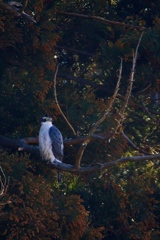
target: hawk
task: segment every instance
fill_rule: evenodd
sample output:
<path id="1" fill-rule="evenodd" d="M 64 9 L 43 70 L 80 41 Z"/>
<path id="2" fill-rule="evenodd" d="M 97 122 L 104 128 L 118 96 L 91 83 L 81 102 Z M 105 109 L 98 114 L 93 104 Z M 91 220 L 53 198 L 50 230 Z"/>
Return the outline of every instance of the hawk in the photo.
<path id="1" fill-rule="evenodd" d="M 53 121 L 51 117 L 43 117 L 41 121 L 41 125 L 39 133 L 39 147 L 41 156 L 43 160 L 49 161 L 52 163 L 61 163 L 63 158 L 63 151 L 64 147 L 63 142 L 63 138 L 61 133 L 58 129 L 58 128 L 53 125 L 52 122 Z M 58 170 L 58 182 L 60 182 L 61 178 L 61 174 Z"/>

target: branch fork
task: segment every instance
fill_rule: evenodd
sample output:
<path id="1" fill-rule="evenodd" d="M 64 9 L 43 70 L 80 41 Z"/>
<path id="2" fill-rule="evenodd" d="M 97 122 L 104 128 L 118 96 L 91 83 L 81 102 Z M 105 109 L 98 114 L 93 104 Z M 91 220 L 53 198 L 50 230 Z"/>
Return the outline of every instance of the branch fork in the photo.
<path id="1" fill-rule="evenodd" d="M 54 163 L 49 162 L 47 165 L 52 168 L 56 168 L 58 170 L 79 174 L 90 173 L 95 172 L 102 171 L 110 167 L 114 166 L 128 162 L 132 162 L 148 160 L 155 160 L 160 159 L 160 154 L 151 154 L 135 146 L 135 145 L 124 132 L 122 127 L 125 120 L 127 107 L 130 99 L 133 85 L 138 48 L 143 34 L 140 37 L 133 59 L 132 67 L 129 80 L 129 84 L 127 88 L 125 97 L 122 105 L 119 111 L 119 116 L 117 120 L 116 119 L 117 123 L 115 128 L 103 133 L 95 134 L 96 129 L 100 126 L 111 113 L 114 104 L 119 94 L 118 95 L 122 73 L 122 66 L 123 62 L 121 58 L 121 60 L 117 84 L 113 95 L 110 100 L 109 105 L 105 111 L 103 115 L 92 127 L 89 132 L 87 136 L 76 136 L 76 133 L 73 127 L 69 122 L 62 111 L 58 102 L 56 90 L 56 79 L 58 71 L 58 65 L 54 77 L 54 96 L 56 105 L 73 134 L 77 138 L 64 140 L 64 145 L 81 144 L 77 154 L 74 165 L 67 164 L 58 162 Z M 140 152 L 145 155 L 121 158 L 111 162 L 101 163 L 97 162 L 93 159 L 91 164 L 85 167 L 81 167 L 81 163 L 84 152 L 86 148 L 91 141 L 98 140 L 104 141 L 113 139 L 118 135 L 122 134 L 122 136 L 132 148 Z M 14 149 L 19 151 L 23 151 L 33 154 L 39 161 L 40 157 L 39 148 L 29 145 L 31 143 L 37 143 L 37 138 L 30 138 L 15 140 L 0 136 L 0 145 L 6 148 L 6 147 Z M 7 180 L 2 168 L 0 166 L 0 171 L 2 176 L 0 178 L 0 196 L 3 195 L 7 187 Z"/>

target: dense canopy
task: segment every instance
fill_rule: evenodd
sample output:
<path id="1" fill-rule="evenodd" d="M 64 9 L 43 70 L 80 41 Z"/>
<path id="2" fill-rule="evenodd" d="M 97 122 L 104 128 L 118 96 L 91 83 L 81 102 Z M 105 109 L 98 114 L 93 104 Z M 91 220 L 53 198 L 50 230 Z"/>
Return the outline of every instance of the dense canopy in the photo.
<path id="1" fill-rule="evenodd" d="M 26 240 L 31 239 L 52 239 L 84 240 L 89 239 L 138 240 L 158 240 L 160 236 L 160 185 L 159 181 L 160 175 L 159 161 L 160 139 L 159 119 L 160 111 L 160 15 L 160 3 L 156 0 L 149 1 L 121 0 L 87 0 L 64 1 L 50 0 L 35 0 L 29 1 L 23 0 L 19 9 L 9 7 L 6 1 L 0 3 L 0 142 L 0 237 L 7 240 L 14 239 Z M 54 123 L 63 133 L 65 149 L 64 156 L 64 164 L 50 166 L 41 161 L 39 154 L 37 138 L 40 126 L 40 121 L 43 116 L 50 116 L 54 119 Z M 60 186 L 56 180 L 56 174 L 57 168 L 63 170 L 63 180 Z"/>

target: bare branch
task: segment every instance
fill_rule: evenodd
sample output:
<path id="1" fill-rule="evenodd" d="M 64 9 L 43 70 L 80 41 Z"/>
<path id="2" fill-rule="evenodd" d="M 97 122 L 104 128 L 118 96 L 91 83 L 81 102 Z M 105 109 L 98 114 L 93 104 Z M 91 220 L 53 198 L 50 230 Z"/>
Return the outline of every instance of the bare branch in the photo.
<path id="1" fill-rule="evenodd" d="M 7 137 L 1 136 L 0 134 L 0 146 L 4 148 L 9 148 L 16 151 L 18 150 L 19 151 L 24 151 L 28 153 L 30 153 L 37 159 L 39 159 L 40 158 L 39 147 L 32 146 L 27 144 L 26 143 L 24 139 L 11 139 Z"/>
<path id="2" fill-rule="evenodd" d="M 115 21 L 112 21 L 102 18 L 103 17 L 93 16 L 81 14 L 68 12 L 58 11 L 57 12 L 58 14 L 72 16 L 84 18 L 93 19 L 104 22 L 104 23 L 114 25 L 118 26 L 117 25 L 126 27 L 138 29 L 143 29 L 141 30 L 148 29 L 142 26 L 138 26 L 124 23 Z"/>
<path id="3" fill-rule="evenodd" d="M 125 98 L 124 104 L 123 108 L 122 109 L 124 113 L 128 105 L 129 99 L 130 98 L 133 85 L 134 80 L 135 68 L 137 59 L 138 51 L 141 40 L 144 33 L 145 32 L 143 32 L 140 37 L 136 48 L 135 54 L 133 54 L 133 59 L 131 72 L 129 82 L 131 83 L 128 85 L 127 92 Z"/>
<path id="4" fill-rule="evenodd" d="M 126 157 L 118 159 L 114 161 L 108 162 L 103 164 L 99 164 L 95 166 L 79 167 L 77 170 L 73 165 L 62 163 L 55 163 L 53 164 L 49 162 L 49 164 L 48 162 L 49 167 L 56 169 L 61 170 L 65 172 L 69 172 L 75 174 L 80 174 L 91 173 L 96 172 L 103 171 L 111 167 L 121 165 L 119 164 L 124 164 L 128 162 L 140 162 L 148 160 L 160 160 L 160 154 L 151 154 L 153 155 L 136 156 L 130 157 Z"/>
<path id="5" fill-rule="evenodd" d="M 148 155 L 150 155 L 150 153 L 136 146 L 131 140 L 132 139 L 128 139 L 130 138 L 122 131 L 122 135 L 126 140 L 129 145 L 135 150 L 137 150 L 142 153 Z"/>
<path id="6" fill-rule="evenodd" d="M 146 87 L 135 94 L 135 96 L 145 92 L 147 90 L 148 90 L 151 85 L 151 83 L 149 83 Z"/>
<path id="7" fill-rule="evenodd" d="M 139 104 L 137 104 L 137 102 L 133 99 L 136 97 L 132 96 L 131 95 L 131 100 L 133 104 L 134 102 L 134 105 L 142 109 L 144 109 L 144 106 L 143 106 Z M 157 115 L 155 116 L 160 116 L 160 113 L 157 112 L 152 110 L 153 109 L 151 109 L 147 107 L 148 111 L 152 114 Z"/>
<path id="8" fill-rule="evenodd" d="M 54 77 L 54 96 L 57 107 L 61 114 L 71 130 L 74 136 L 76 136 L 76 133 L 74 129 L 66 117 L 62 111 L 58 102 L 56 90 L 56 81 L 58 70 L 59 65 L 57 65 L 56 71 Z"/>
<path id="9" fill-rule="evenodd" d="M 121 59 L 120 67 L 119 72 L 118 79 L 115 90 L 113 96 L 112 96 L 108 107 L 102 118 L 97 121 L 92 128 L 89 133 L 88 136 L 91 136 L 96 130 L 99 126 L 106 118 L 109 114 L 111 110 L 117 96 L 119 89 L 120 83 L 122 72 L 122 66 L 123 60 Z"/>
<path id="10" fill-rule="evenodd" d="M 43 161 L 44 164 L 47 165 L 52 168 L 63 171 L 78 174 L 82 174 L 95 172 L 102 171 L 110 167 L 115 166 L 126 163 L 127 162 L 133 162 L 149 160 L 155 160 L 160 159 L 160 154 L 153 154 L 151 155 L 137 156 L 122 158 L 119 159 L 114 161 L 96 165 L 92 166 L 90 165 L 86 167 L 80 167 L 76 169 L 74 165 L 67 164 L 63 163 L 55 163 L 53 164 L 46 161 Z M 6 147 L 31 153 L 33 156 L 34 154 L 34 160 L 36 160 L 40 161 L 40 157 L 39 148 L 37 147 L 30 146 L 25 143 L 24 140 L 15 140 L 0 136 L 0 146 L 5 147 L 6 149 Z M 102 139 L 107 139 L 111 137 L 108 135 L 101 134 Z M 6 179 L 2 184 L 1 188 L 4 189 L 3 186 L 8 186 Z M 68 141 L 72 141 L 68 143 L 70 144 L 74 140 L 65 140 Z M 93 158 L 92 165 L 94 161 L 95 164 L 96 162 Z M 92 135 L 92 139 L 95 136 L 96 138 L 96 135 Z M 4 172 L 3 175 L 4 177 Z"/>
<path id="11" fill-rule="evenodd" d="M 120 66 L 118 79 L 116 87 L 113 95 L 111 99 L 108 107 L 106 111 L 102 117 L 102 118 L 97 121 L 93 126 L 89 132 L 88 135 L 85 140 L 82 144 L 81 147 L 80 147 L 76 157 L 75 164 L 75 169 L 78 169 L 80 166 L 80 164 L 84 151 L 91 139 L 92 134 L 95 132 L 98 127 L 106 118 L 109 114 L 113 105 L 114 102 L 117 96 L 120 84 L 121 77 L 122 73 L 122 62 L 123 62 L 121 58 L 121 62 Z"/>
<path id="12" fill-rule="evenodd" d="M 77 136 L 76 138 L 72 139 L 66 139 L 64 140 L 64 144 L 65 146 L 69 146 L 78 144 L 82 144 L 86 139 L 89 136 Z M 91 135 L 90 140 L 90 141 L 99 140 L 103 141 L 108 140 L 109 140 L 112 135 L 112 132 L 103 132 L 105 133 L 95 134 Z"/>
<path id="13" fill-rule="evenodd" d="M 128 104 L 131 94 L 133 86 L 135 70 L 136 62 L 138 53 L 138 49 L 143 35 L 143 33 L 142 33 L 139 39 L 136 49 L 135 54 L 133 54 L 132 68 L 131 71 L 129 81 L 129 85 L 128 85 L 124 101 L 124 103 L 123 103 L 121 108 L 119 112 L 120 117 L 117 121 L 117 128 L 116 126 L 115 131 L 113 135 L 114 138 L 115 134 L 120 133 L 122 130 L 122 125 L 125 119 L 125 114 Z"/>
<path id="14" fill-rule="evenodd" d="M 78 169 L 80 166 L 81 161 L 84 151 L 91 139 L 91 136 L 95 131 L 100 124 L 105 120 L 108 115 L 117 96 L 119 88 L 121 78 L 122 74 L 122 59 L 121 61 L 117 85 L 115 89 L 115 91 L 112 97 L 109 105 L 107 110 L 101 119 L 98 120 L 94 125 L 88 134 L 87 138 L 85 140 L 80 147 L 76 157 L 75 164 L 75 169 Z M 117 122 L 117 127 L 116 127 L 112 137 L 114 137 L 120 129 L 120 131 L 122 131 L 121 127 L 123 122 L 125 118 L 125 112 L 128 105 L 129 100 L 131 93 L 133 85 L 135 69 L 138 51 L 139 46 L 143 35 L 143 33 L 142 33 L 139 39 L 136 49 L 135 53 L 133 56 L 133 60 L 131 72 L 130 76 L 129 83 L 126 94 L 125 99 L 120 112 L 120 117 Z"/>
<path id="15" fill-rule="evenodd" d="M 11 139 L 7 137 L 0 135 L 0 146 L 4 148 L 9 148 L 13 150 L 25 151 L 39 157 L 39 148 L 36 146 L 28 145 L 31 144 L 38 144 L 38 138 L 31 137 L 27 137 L 22 139 Z M 69 146 L 83 143 L 87 136 L 77 136 L 76 138 L 72 139 L 64 139 L 64 144 L 65 146 Z M 91 137 L 91 141 L 98 140 L 107 140 L 111 138 L 112 132 L 105 132 L 103 133 L 97 134 L 93 134 Z"/>
<path id="16" fill-rule="evenodd" d="M 154 124 L 158 126 L 160 124 L 156 122 L 154 117 L 152 116 L 148 109 L 144 104 L 145 103 L 141 102 L 144 109 L 150 118 L 151 119 L 153 119 L 151 120 L 155 123 Z"/>
<path id="17" fill-rule="evenodd" d="M 92 134 L 90 138 L 90 142 L 93 141 L 97 141 L 97 140 L 101 141 L 105 141 L 111 139 L 112 135 L 112 131 L 108 132 L 106 132 L 98 134 Z M 64 144 L 65 146 L 69 146 L 74 145 L 81 144 L 86 140 L 87 136 L 77 136 L 76 138 L 64 139 Z M 127 141 L 128 145 L 129 145 L 135 150 L 139 151 L 141 153 L 148 155 L 150 155 L 150 153 L 141 148 L 137 147 L 127 135 L 122 130 L 122 135 L 125 140 Z M 26 143 L 28 147 L 28 144 L 38 144 L 38 138 L 31 137 L 27 137 L 18 141 L 22 142 L 21 141 Z M 30 150 L 30 148 L 22 147 L 18 147 L 18 150 L 25 151 L 28 149 Z M 31 151 L 28 152 L 32 153 Z M 1 146 L 1 141 L 0 144 Z M 32 151 L 32 146 L 31 149 Z M 17 141 L 16 139 L 15 141 Z M 6 146 L 7 148 L 7 145 Z"/>

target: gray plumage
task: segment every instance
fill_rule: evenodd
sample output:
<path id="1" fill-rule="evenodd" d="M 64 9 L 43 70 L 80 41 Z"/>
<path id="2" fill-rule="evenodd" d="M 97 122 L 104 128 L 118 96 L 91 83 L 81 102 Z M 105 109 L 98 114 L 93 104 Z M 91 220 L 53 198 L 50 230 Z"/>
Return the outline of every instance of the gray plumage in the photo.
<path id="1" fill-rule="evenodd" d="M 53 125 L 49 130 L 49 135 L 52 141 L 52 150 L 55 157 L 57 159 L 62 161 L 63 157 L 63 139 L 62 135 L 58 129 Z"/>

